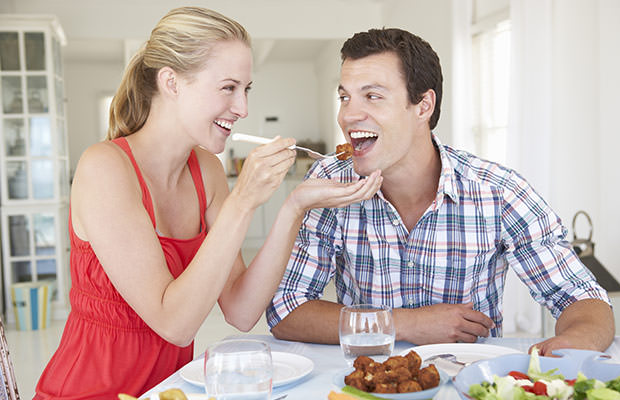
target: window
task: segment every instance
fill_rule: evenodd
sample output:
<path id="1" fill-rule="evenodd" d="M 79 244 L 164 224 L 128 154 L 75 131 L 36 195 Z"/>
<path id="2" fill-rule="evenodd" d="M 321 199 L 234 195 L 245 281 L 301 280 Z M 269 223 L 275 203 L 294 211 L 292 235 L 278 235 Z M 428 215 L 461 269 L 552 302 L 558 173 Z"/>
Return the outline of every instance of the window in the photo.
<path id="1" fill-rule="evenodd" d="M 102 139 L 106 137 L 109 125 L 109 117 L 110 107 L 113 97 L 114 96 L 109 95 L 105 95 L 100 98 L 99 103 L 99 116 L 100 126 L 99 126 L 101 138 Z"/>
<path id="2" fill-rule="evenodd" d="M 506 140 L 507 136 L 510 72 L 510 21 L 506 20 L 497 24 L 491 29 L 475 33 L 472 37 L 472 124 L 476 154 L 483 158 L 504 164 L 506 160 Z"/>

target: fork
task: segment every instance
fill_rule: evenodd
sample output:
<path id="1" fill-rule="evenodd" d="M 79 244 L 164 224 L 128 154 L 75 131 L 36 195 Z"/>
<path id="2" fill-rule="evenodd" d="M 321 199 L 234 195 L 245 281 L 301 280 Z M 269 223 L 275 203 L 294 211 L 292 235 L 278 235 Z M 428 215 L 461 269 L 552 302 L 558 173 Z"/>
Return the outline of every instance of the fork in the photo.
<path id="1" fill-rule="evenodd" d="M 263 137 L 240 133 L 235 133 L 230 136 L 233 141 L 240 141 L 258 144 L 264 144 L 272 142 L 275 139 Z M 316 160 L 335 158 L 344 153 L 344 152 L 339 153 L 331 155 L 324 155 L 320 153 L 310 149 L 300 146 L 294 145 L 289 147 L 290 149 L 295 150 L 299 150 L 304 151 L 312 158 Z"/>

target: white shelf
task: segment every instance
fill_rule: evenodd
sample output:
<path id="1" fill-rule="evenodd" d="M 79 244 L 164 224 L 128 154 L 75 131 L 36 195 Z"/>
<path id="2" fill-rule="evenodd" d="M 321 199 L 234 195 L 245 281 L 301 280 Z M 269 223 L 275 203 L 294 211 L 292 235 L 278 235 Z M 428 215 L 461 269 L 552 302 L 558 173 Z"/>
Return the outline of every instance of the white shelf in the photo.
<path id="1" fill-rule="evenodd" d="M 2 264 L 4 283 L 4 308 L 8 322 L 14 322 L 10 293 L 11 285 L 18 282 L 54 279 L 56 291 L 52 301 L 54 317 L 65 317 L 68 310 L 68 236 L 69 162 L 66 127 L 63 71 L 61 49 L 65 42 L 65 36 L 56 18 L 52 16 L 0 14 L 0 121 L 0 194 L 2 249 Z"/>

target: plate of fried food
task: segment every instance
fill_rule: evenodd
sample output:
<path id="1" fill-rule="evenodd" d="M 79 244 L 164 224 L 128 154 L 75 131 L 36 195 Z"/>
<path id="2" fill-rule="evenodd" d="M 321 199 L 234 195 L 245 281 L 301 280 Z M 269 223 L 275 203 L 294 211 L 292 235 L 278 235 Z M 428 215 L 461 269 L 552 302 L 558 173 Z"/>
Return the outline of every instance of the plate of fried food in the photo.
<path id="1" fill-rule="evenodd" d="M 433 364 L 423 366 L 421 358 L 415 351 L 411 350 L 403 356 L 392 356 L 382 363 L 378 362 L 367 356 L 360 356 L 355 359 L 353 366 L 336 374 L 333 379 L 333 383 L 344 391 L 348 388 L 351 392 L 360 391 L 369 393 L 376 397 L 397 400 L 419 400 L 432 398 L 449 379 L 448 375 Z"/>

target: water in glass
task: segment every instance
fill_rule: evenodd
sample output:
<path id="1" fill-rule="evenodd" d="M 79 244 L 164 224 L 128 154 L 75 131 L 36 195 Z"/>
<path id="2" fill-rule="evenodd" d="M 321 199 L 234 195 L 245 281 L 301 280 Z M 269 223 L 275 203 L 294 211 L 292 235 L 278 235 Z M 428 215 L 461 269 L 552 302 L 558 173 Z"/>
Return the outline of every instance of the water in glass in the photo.
<path id="1" fill-rule="evenodd" d="M 270 348 L 266 343 L 254 340 L 229 340 L 217 343 L 209 348 L 205 354 L 205 389 L 207 394 L 219 400 L 245 399 L 254 400 L 269 400 L 271 394 L 273 369 Z"/>
<path id="2" fill-rule="evenodd" d="M 346 361 L 351 365 L 357 357 L 363 355 L 371 357 L 376 361 L 383 362 L 391 355 L 394 346 L 395 332 L 391 308 L 387 306 L 377 306 L 366 304 L 361 305 L 349 306 L 343 307 L 340 314 L 339 329 L 340 344 Z"/>

